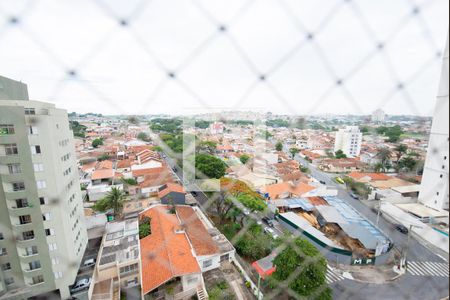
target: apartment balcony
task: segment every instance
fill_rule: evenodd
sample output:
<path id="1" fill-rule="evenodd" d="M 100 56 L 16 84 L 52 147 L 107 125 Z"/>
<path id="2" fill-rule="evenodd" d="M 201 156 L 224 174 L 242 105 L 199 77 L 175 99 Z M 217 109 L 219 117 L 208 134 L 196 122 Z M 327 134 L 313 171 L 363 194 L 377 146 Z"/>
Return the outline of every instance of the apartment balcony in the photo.
<path id="1" fill-rule="evenodd" d="M 92 295 L 90 298 L 92 300 L 119 300 L 120 298 L 120 283 L 118 277 L 116 277 L 97 282 L 95 283 L 93 288 Z"/>

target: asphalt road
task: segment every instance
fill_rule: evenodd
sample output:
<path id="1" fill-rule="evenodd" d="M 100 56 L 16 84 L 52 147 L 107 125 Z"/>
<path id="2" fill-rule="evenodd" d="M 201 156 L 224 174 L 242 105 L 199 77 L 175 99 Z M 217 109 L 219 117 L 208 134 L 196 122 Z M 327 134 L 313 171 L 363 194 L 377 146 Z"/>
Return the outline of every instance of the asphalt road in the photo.
<path id="1" fill-rule="evenodd" d="M 358 282 L 353 280 L 345 279 L 331 284 L 330 286 L 333 290 L 333 299 L 346 300 L 380 299 L 411 300 L 417 299 L 424 300 L 437 300 L 449 296 L 449 284 L 448 277 L 429 276 L 414 276 L 409 273 L 407 273 L 396 280 L 385 284 L 371 284 Z M 307 165 L 311 171 L 311 176 L 317 179 L 325 182 L 328 186 L 332 186 L 338 188 L 338 196 L 356 209 L 364 216 L 375 224 L 376 222 L 376 214 L 368 207 L 359 201 L 351 198 L 344 185 L 338 184 L 332 180 L 336 175 L 323 172 L 299 157 L 295 158 L 303 164 Z M 444 260 L 430 251 L 411 237 L 408 255 L 409 261 L 444 262 Z M 380 216 L 378 227 L 383 230 L 400 249 L 406 244 L 407 236 L 394 229 L 392 225 Z M 196 199 L 199 204 L 204 207 L 208 199 L 202 192 L 197 192 Z M 177 166 L 176 174 L 183 182 L 183 174 Z M 175 163 L 168 157 L 165 159 L 172 168 Z M 276 224 L 275 230 L 279 235 L 283 234 Z"/>
<path id="2" fill-rule="evenodd" d="M 397 280 L 384 284 L 368 284 L 346 279 L 332 284 L 333 294 L 333 299 L 397 299 L 395 300 L 406 299 L 410 300 L 417 299 L 441 299 L 449 295 L 449 278 L 437 276 L 413 276 L 408 272 Z M 336 183 L 332 179 L 337 175 L 320 171 L 314 166 L 298 156 L 295 158 L 310 169 L 312 177 L 325 182 L 328 186 L 332 186 L 338 188 L 338 197 L 344 200 L 358 211 L 369 220 L 375 224 L 377 216 L 370 208 L 358 200 L 351 198 L 344 185 Z M 443 259 L 432 252 L 413 238 L 411 238 L 408 254 L 408 261 L 438 262 L 447 263 Z M 388 235 L 399 250 L 406 246 L 407 235 L 401 233 L 394 229 L 392 224 L 380 216 L 378 227 Z"/>

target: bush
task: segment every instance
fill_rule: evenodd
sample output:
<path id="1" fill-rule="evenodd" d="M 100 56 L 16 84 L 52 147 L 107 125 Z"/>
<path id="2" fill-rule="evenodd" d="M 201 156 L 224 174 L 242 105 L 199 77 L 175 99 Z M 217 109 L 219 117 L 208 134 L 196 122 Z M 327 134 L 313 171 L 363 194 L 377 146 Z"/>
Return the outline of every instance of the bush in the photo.
<path id="1" fill-rule="evenodd" d="M 96 148 L 101 145 L 103 145 L 103 139 L 101 138 L 97 138 L 93 140 L 92 143 L 92 147 Z"/>
<path id="2" fill-rule="evenodd" d="M 139 221 L 139 238 L 141 239 L 151 234 L 151 218 L 144 216 Z"/>

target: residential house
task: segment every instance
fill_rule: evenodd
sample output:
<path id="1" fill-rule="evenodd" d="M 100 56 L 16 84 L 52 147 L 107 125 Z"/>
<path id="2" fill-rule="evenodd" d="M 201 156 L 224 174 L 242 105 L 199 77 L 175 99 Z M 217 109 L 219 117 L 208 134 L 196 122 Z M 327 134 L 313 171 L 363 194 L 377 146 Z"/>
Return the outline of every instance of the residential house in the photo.
<path id="1" fill-rule="evenodd" d="M 184 189 L 181 185 L 174 183 L 167 183 L 160 187 L 158 191 L 158 195 L 162 204 L 179 205 L 180 205 L 186 204 L 186 193 Z"/>

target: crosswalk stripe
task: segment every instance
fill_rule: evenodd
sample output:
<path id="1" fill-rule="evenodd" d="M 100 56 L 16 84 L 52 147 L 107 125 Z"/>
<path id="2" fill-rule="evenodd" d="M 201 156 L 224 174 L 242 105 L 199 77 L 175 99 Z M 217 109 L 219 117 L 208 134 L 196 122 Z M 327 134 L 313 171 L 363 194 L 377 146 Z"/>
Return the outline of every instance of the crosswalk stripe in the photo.
<path id="1" fill-rule="evenodd" d="M 414 263 L 416 262 L 409 262 L 408 268 L 409 268 L 413 269 L 416 273 L 420 273 L 418 274 L 422 276 L 426 275 L 426 274 L 422 272 L 422 270 Z"/>
<path id="2" fill-rule="evenodd" d="M 326 281 L 328 285 L 329 284 L 345 279 L 341 275 L 334 271 L 334 270 L 331 266 L 327 265 Z"/>
<path id="3" fill-rule="evenodd" d="M 424 262 L 425 265 L 429 266 L 429 269 L 436 273 L 438 277 L 439 276 L 445 276 L 445 275 L 441 269 L 440 270 L 439 266 L 431 262 Z"/>
<path id="4" fill-rule="evenodd" d="M 449 277 L 449 266 L 447 263 L 433 262 L 425 262 L 423 261 L 419 262 L 409 261 L 408 264 L 407 271 L 411 274 L 417 276 L 432 276 Z"/>
<path id="5" fill-rule="evenodd" d="M 441 276 L 441 272 L 435 269 L 431 263 L 426 262 L 422 262 L 422 263 L 427 269 L 430 273 L 436 276 Z"/>

